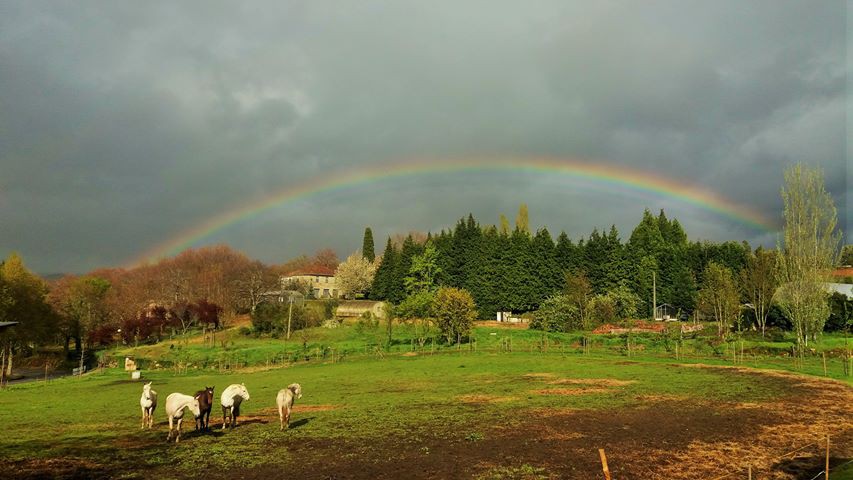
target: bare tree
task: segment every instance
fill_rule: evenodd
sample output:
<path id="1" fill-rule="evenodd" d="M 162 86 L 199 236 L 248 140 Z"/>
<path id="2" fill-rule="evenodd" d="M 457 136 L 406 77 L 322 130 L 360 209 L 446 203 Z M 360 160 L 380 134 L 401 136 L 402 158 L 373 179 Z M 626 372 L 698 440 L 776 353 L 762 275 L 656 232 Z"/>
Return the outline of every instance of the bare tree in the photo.
<path id="1" fill-rule="evenodd" d="M 808 344 L 809 339 L 816 340 L 829 316 L 828 293 L 825 284 L 829 281 L 838 256 L 841 232 L 836 230 L 837 212 L 831 196 L 825 189 L 823 175 L 821 169 L 804 167 L 798 164 L 785 171 L 785 184 L 782 189 L 785 223 L 783 231 L 784 243 L 779 246 L 778 266 L 780 287 L 779 296 L 779 305 L 794 327 L 800 347 Z"/>

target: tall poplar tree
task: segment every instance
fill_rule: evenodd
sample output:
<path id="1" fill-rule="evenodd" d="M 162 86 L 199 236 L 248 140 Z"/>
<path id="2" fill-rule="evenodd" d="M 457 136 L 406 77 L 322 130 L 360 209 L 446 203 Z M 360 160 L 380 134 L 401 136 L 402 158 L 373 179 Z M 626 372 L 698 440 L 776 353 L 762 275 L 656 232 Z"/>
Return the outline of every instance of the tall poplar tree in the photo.
<path id="1" fill-rule="evenodd" d="M 782 190 L 785 224 L 783 230 L 784 241 L 778 246 L 779 254 L 778 266 L 780 286 L 779 304 L 784 314 L 791 322 L 797 335 L 798 344 L 805 347 L 809 340 L 816 340 L 829 316 L 828 294 L 825 285 L 829 280 L 838 256 L 841 234 L 836 228 L 837 220 L 836 209 L 831 195 L 826 191 L 822 171 L 797 164 L 784 173 L 785 183 Z"/>
<path id="2" fill-rule="evenodd" d="M 518 214 L 516 218 L 516 229 L 524 233 L 529 235 L 530 233 L 529 219 L 528 208 L 526 203 L 522 203 L 519 208 Z"/>

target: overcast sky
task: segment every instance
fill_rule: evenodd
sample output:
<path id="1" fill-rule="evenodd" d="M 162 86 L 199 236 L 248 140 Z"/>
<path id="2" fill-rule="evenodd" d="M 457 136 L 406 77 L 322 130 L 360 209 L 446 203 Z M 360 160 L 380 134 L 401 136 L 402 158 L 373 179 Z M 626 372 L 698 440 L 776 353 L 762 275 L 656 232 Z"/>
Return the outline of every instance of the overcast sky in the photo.
<path id="1" fill-rule="evenodd" d="M 783 168 L 797 161 L 823 167 L 844 228 L 850 222 L 847 126 L 848 21 L 845 1 L 755 1 L 587 2 L 405 1 L 106 2 L 0 1 L 0 256 L 18 250 L 30 267 L 42 273 L 77 272 L 124 263 L 194 225 L 276 191 L 340 171 L 419 158 L 585 157 L 704 187 L 780 221 L 780 190 Z M 501 212 L 513 219 L 520 201 L 530 204 L 531 225 L 580 237 L 615 223 L 626 240 L 645 208 L 664 208 L 684 224 L 691 239 L 742 240 L 773 245 L 777 234 L 753 229 L 732 219 L 663 196 L 634 193 L 560 176 L 494 172 L 391 179 L 285 204 L 219 231 L 200 244 L 225 242 L 265 262 L 278 262 L 328 246 L 343 256 L 360 247 L 363 227 L 373 226 L 378 251 L 394 231 L 440 230 L 471 211 L 481 222 L 496 223 Z"/>

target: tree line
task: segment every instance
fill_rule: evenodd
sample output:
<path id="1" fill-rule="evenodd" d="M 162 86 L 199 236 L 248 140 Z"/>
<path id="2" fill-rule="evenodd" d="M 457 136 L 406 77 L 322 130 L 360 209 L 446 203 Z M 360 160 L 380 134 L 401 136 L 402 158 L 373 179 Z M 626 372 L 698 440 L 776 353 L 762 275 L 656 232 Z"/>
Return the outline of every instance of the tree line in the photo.
<path id="1" fill-rule="evenodd" d="M 731 329 L 754 328 L 764 333 L 769 320 L 794 330 L 799 345 L 815 339 L 824 330 L 850 329 L 853 303 L 845 294 L 828 292 L 832 269 L 840 262 L 850 262 L 850 248 L 839 249 L 842 233 L 838 230 L 835 206 L 825 187 L 821 170 L 795 165 L 786 171 L 782 193 L 785 223 L 782 233 L 784 239 L 776 249 L 751 248 L 748 242 L 689 241 L 678 219 L 668 219 L 663 209 L 655 216 L 647 208 L 625 243 L 614 224 L 607 232 L 596 230 L 574 242 L 563 230 L 555 242 L 546 227 L 531 233 L 527 205 L 521 204 L 513 231 L 502 213 L 499 225 L 481 224 L 471 214 L 458 220 L 454 229 L 420 237 L 409 235 L 400 244 L 389 237 L 381 259 L 359 270 L 373 276 L 368 297 L 393 303 L 402 318 L 430 314 L 431 291 L 440 286 L 459 288 L 471 294 L 480 318 L 495 318 L 497 312 L 534 312 L 531 327 L 549 330 L 589 329 L 596 323 L 656 315 L 653 308 L 664 305 L 672 316 L 715 320 L 721 337 Z M 373 252 L 372 231 L 366 230 L 364 251 Z"/>
<path id="2" fill-rule="evenodd" d="M 694 311 L 705 269 L 711 261 L 725 266 L 735 273 L 743 270 L 753 252 L 746 242 L 728 242 L 690 241 L 677 219 L 669 220 L 662 209 L 657 216 L 647 210 L 624 243 L 615 225 L 606 232 L 595 229 L 587 236 L 574 241 L 563 230 L 554 241 L 547 227 L 531 233 L 527 221 L 527 208 L 522 204 L 515 228 L 511 231 L 504 216 L 500 226 L 480 224 L 471 214 L 457 222 L 454 229 L 428 235 L 423 244 L 408 236 L 398 249 L 389 237 L 369 291 L 370 298 L 399 304 L 409 295 L 405 283 L 414 262 L 422 261 L 429 244 L 434 248 L 437 271 L 434 280 L 436 284 L 467 289 L 475 299 L 480 318 L 492 318 L 500 311 L 525 312 L 536 310 L 548 298 L 564 290 L 567 271 L 588 279 L 592 295 L 606 294 L 617 289 L 627 289 L 638 298 L 637 310 L 642 317 L 651 315 L 653 271 L 656 277 L 658 304 L 666 303 L 685 312 Z"/>
<path id="3" fill-rule="evenodd" d="M 265 292 L 279 288 L 281 275 L 300 269 L 311 269 L 317 266 L 334 269 L 338 263 L 336 254 L 330 249 L 319 250 L 314 256 L 300 256 L 279 265 L 266 265 L 224 245 L 185 250 L 176 256 L 132 268 L 98 269 L 83 275 L 67 275 L 49 282 L 29 270 L 20 256 L 14 253 L 0 262 L 0 321 L 14 321 L 20 324 L 0 332 L 0 371 L 11 372 L 11 355 L 32 353 L 39 345 L 61 345 L 67 358 L 81 359 L 96 348 L 118 342 L 131 344 L 151 342 L 198 327 L 218 328 L 222 320 L 236 314 L 248 312 L 260 303 Z"/>

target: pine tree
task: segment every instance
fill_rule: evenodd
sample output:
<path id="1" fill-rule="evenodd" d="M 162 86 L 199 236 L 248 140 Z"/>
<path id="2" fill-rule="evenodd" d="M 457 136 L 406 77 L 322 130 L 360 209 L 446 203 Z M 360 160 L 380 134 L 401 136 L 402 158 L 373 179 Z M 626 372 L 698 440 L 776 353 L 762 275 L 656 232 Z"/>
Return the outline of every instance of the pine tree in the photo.
<path id="1" fill-rule="evenodd" d="M 362 254 L 364 258 L 373 263 L 375 259 L 375 253 L 373 236 L 371 228 L 367 227 L 364 232 L 363 244 L 362 249 Z"/>
<path id="2" fill-rule="evenodd" d="M 537 231 L 532 241 L 533 266 L 532 276 L 538 293 L 534 299 L 536 307 L 548 297 L 556 293 L 561 289 L 563 281 L 563 276 L 556 257 L 556 249 L 550 234 L 546 228 L 542 228 Z"/>
<path id="3" fill-rule="evenodd" d="M 574 271 L 579 269 L 581 263 L 580 256 L 582 252 L 582 248 L 574 244 L 567 234 L 563 231 L 558 237 L 555 249 L 556 259 L 562 274 L 567 271 Z"/>
<path id="4" fill-rule="evenodd" d="M 389 292 L 394 280 L 394 276 L 396 271 L 397 255 L 398 255 L 389 236 L 379 267 L 376 272 L 372 286 L 370 290 L 370 298 L 376 300 L 385 300 L 389 299 Z"/>
<path id="5" fill-rule="evenodd" d="M 409 275 L 414 257 L 422 253 L 422 246 L 417 245 L 410 234 L 404 241 L 396 263 L 393 278 L 387 293 L 388 300 L 395 304 L 399 303 L 406 297 L 405 278 Z"/>

